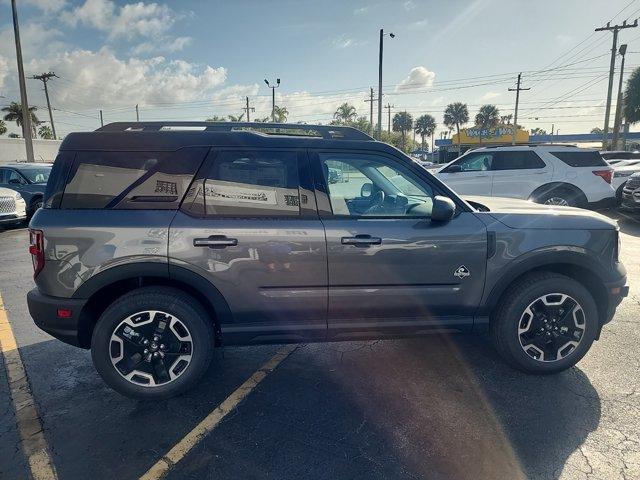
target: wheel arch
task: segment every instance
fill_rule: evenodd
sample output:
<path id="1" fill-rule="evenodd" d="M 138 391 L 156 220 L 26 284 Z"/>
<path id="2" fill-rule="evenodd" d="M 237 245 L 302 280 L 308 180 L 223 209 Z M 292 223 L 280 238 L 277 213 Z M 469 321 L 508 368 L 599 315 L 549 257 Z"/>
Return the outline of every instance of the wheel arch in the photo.
<path id="1" fill-rule="evenodd" d="M 581 189 L 575 185 L 567 182 L 556 181 L 547 183 L 538 187 L 533 191 L 529 197 L 529 200 L 534 201 L 551 192 L 555 190 L 562 189 L 570 190 L 578 195 L 582 204 L 585 204 L 587 201 L 587 197 Z"/>
<path id="2" fill-rule="evenodd" d="M 218 289 L 201 275 L 183 267 L 151 262 L 140 262 L 110 268 L 93 276 L 88 280 L 74 293 L 73 298 L 83 299 L 87 300 L 81 313 L 78 328 L 78 335 L 80 346 L 86 348 L 90 346 L 92 332 L 101 314 L 111 303 L 124 294 L 134 289 L 144 286 L 169 286 L 185 292 L 197 300 L 209 314 L 215 328 L 217 344 L 220 336 L 220 323 L 226 323 L 232 321 L 231 311 L 226 301 Z"/>

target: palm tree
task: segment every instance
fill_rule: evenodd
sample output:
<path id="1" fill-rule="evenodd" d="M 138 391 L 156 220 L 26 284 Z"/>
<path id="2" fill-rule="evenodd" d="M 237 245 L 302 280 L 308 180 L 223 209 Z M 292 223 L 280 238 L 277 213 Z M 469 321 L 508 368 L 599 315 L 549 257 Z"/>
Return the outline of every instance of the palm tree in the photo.
<path id="1" fill-rule="evenodd" d="M 51 128 L 47 125 L 42 125 L 38 130 L 38 134 L 40 138 L 49 140 L 53 139 L 53 134 Z"/>
<path id="2" fill-rule="evenodd" d="M 217 115 L 213 115 L 215 116 L 210 117 L 205 120 L 207 122 L 225 122 L 227 121 L 226 117 L 222 117 Z"/>
<path id="3" fill-rule="evenodd" d="M 532 129 L 531 129 L 530 133 L 532 136 L 535 135 L 547 135 L 547 131 L 541 128 L 536 127 Z"/>
<path id="4" fill-rule="evenodd" d="M 405 111 L 396 113 L 393 118 L 392 127 L 393 131 L 401 133 L 403 151 L 406 147 L 406 133 L 413 129 L 413 120 L 412 116 Z"/>
<path id="5" fill-rule="evenodd" d="M 595 127 L 591 129 L 590 133 L 592 134 L 603 135 L 603 130 L 599 127 Z M 626 105 L 625 106 L 626 108 Z"/>
<path id="6" fill-rule="evenodd" d="M 423 152 L 425 148 L 425 137 L 430 136 L 433 138 L 434 133 L 437 125 L 434 117 L 428 114 L 426 114 L 419 117 L 416 121 L 415 125 L 414 130 L 421 138 L 421 148 Z"/>
<path id="7" fill-rule="evenodd" d="M 7 113 L 4 116 L 4 120 L 10 122 L 15 122 L 23 131 L 23 135 L 24 137 L 23 119 L 22 104 L 12 101 L 10 105 L 2 108 L 2 111 Z M 35 136 L 36 127 L 40 122 L 34 112 L 38 109 L 32 105 L 29 109 L 31 119 L 31 123 L 33 134 L 32 136 Z"/>
<path id="8" fill-rule="evenodd" d="M 469 115 L 467 105 L 460 102 L 455 102 L 447 106 L 444 112 L 444 125 L 451 128 L 455 126 L 458 136 L 458 154 L 460 154 L 460 126 L 466 124 L 469 120 Z"/>
<path id="9" fill-rule="evenodd" d="M 338 107 L 333 116 L 336 121 L 340 124 L 349 124 L 355 119 L 357 115 L 356 108 L 352 105 L 346 102 Z"/>
<path id="10" fill-rule="evenodd" d="M 237 115 L 228 115 L 228 118 L 230 122 L 242 122 L 242 121 L 244 117 L 244 113 L 241 114 L 236 116 Z"/>
<path id="11" fill-rule="evenodd" d="M 624 94 L 624 114 L 626 122 L 630 124 L 636 123 L 640 121 L 640 66 L 632 72 L 628 80 Z"/>
<path id="12" fill-rule="evenodd" d="M 499 109 L 494 105 L 488 104 L 482 106 L 479 111 L 475 118 L 475 122 L 476 126 L 480 129 L 480 134 L 479 139 L 482 144 L 482 137 L 483 131 L 498 126 L 500 122 L 500 116 Z"/>
<path id="13" fill-rule="evenodd" d="M 4 135 L 7 131 L 7 128 L 5 122 L 2 120 L 0 120 L 0 135 Z"/>
<path id="14" fill-rule="evenodd" d="M 286 123 L 289 113 L 289 112 L 286 107 L 282 107 L 277 105 L 274 106 L 274 110 L 275 122 L 278 123 Z"/>

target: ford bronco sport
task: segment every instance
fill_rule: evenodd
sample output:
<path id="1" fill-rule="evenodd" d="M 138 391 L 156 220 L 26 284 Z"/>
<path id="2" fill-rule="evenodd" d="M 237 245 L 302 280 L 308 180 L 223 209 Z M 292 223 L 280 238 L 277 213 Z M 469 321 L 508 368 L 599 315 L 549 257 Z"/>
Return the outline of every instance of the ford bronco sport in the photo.
<path id="1" fill-rule="evenodd" d="M 422 334 L 435 331 L 490 332 L 498 352 L 514 367 L 533 373 L 552 373 L 569 368 L 584 356 L 627 292 L 625 269 L 618 259 L 619 241 L 617 226 L 598 214 L 568 207 L 546 207 L 523 201 L 491 198 L 465 200 L 398 150 L 348 127 L 237 123 L 111 123 L 94 132 L 69 134 L 63 142 L 49 179 L 43 205 L 30 222 L 30 238 L 36 288 L 27 294 L 30 313 L 40 328 L 67 343 L 91 350 L 94 365 L 106 383 L 122 394 L 140 398 L 165 398 L 184 391 L 196 383 L 209 365 L 214 347 L 224 345 L 346 340 Z M 340 171 L 341 182 L 332 182 L 329 171 Z"/>

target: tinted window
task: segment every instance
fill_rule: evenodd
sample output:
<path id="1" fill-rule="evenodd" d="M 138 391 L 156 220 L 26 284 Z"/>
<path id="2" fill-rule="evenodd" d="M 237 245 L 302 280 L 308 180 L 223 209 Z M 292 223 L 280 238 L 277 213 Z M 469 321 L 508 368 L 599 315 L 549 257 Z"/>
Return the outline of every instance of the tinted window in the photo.
<path id="1" fill-rule="evenodd" d="M 608 166 L 598 151 L 566 151 L 550 152 L 551 154 L 559 159 L 566 164 L 573 167 Z"/>
<path id="2" fill-rule="evenodd" d="M 197 185 L 192 193 L 196 198 L 190 211 L 210 215 L 245 216 L 259 217 L 264 216 L 296 216 L 300 214 L 301 195 L 298 168 L 298 156 L 296 152 L 276 151 L 221 151 L 214 157 L 209 171 L 203 181 Z M 308 198 L 305 196 L 301 199 L 306 203 Z"/>
<path id="3" fill-rule="evenodd" d="M 468 171 L 486 171 L 491 170 L 492 166 L 493 158 L 495 154 L 494 152 L 481 152 L 479 153 L 472 153 L 464 156 L 453 164 L 460 166 L 463 172 Z"/>
<path id="4" fill-rule="evenodd" d="M 30 183 L 43 184 L 47 183 L 51 169 L 51 167 L 41 167 L 37 168 L 31 168 L 21 169 L 22 175 L 27 178 Z"/>
<path id="5" fill-rule="evenodd" d="M 175 152 L 78 152 L 68 177 L 61 204 L 61 208 L 80 209 L 100 209 L 104 208 L 125 209 L 173 209 L 177 208 L 207 151 L 206 147 L 181 149 Z"/>
<path id="6" fill-rule="evenodd" d="M 2 184 L 6 183 L 6 177 L 5 179 L 6 173 L 6 169 L 0 168 L 0 184 Z"/>
<path id="7" fill-rule="evenodd" d="M 535 169 L 544 168 L 546 165 L 536 153 L 532 151 L 501 151 L 494 157 L 492 165 L 492 170 L 508 170 L 531 169 Z"/>

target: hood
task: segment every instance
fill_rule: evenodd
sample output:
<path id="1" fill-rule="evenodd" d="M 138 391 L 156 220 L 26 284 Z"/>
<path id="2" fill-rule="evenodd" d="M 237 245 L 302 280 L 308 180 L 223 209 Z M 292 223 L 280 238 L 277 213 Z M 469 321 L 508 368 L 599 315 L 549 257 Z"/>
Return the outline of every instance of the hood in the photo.
<path id="1" fill-rule="evenodd" d="M 614 221 L 593 211 L 572 207 L 550 206 L 538 204 L 525 200 L 497 197 L 471 196 L 462 196 L 469 202 L 486 206 L 489 210 L 487 213 L 500 222 L 511 228 L 524 229 L 554 229 L 573 230 L 616 229 L 617 225 Z"/>

